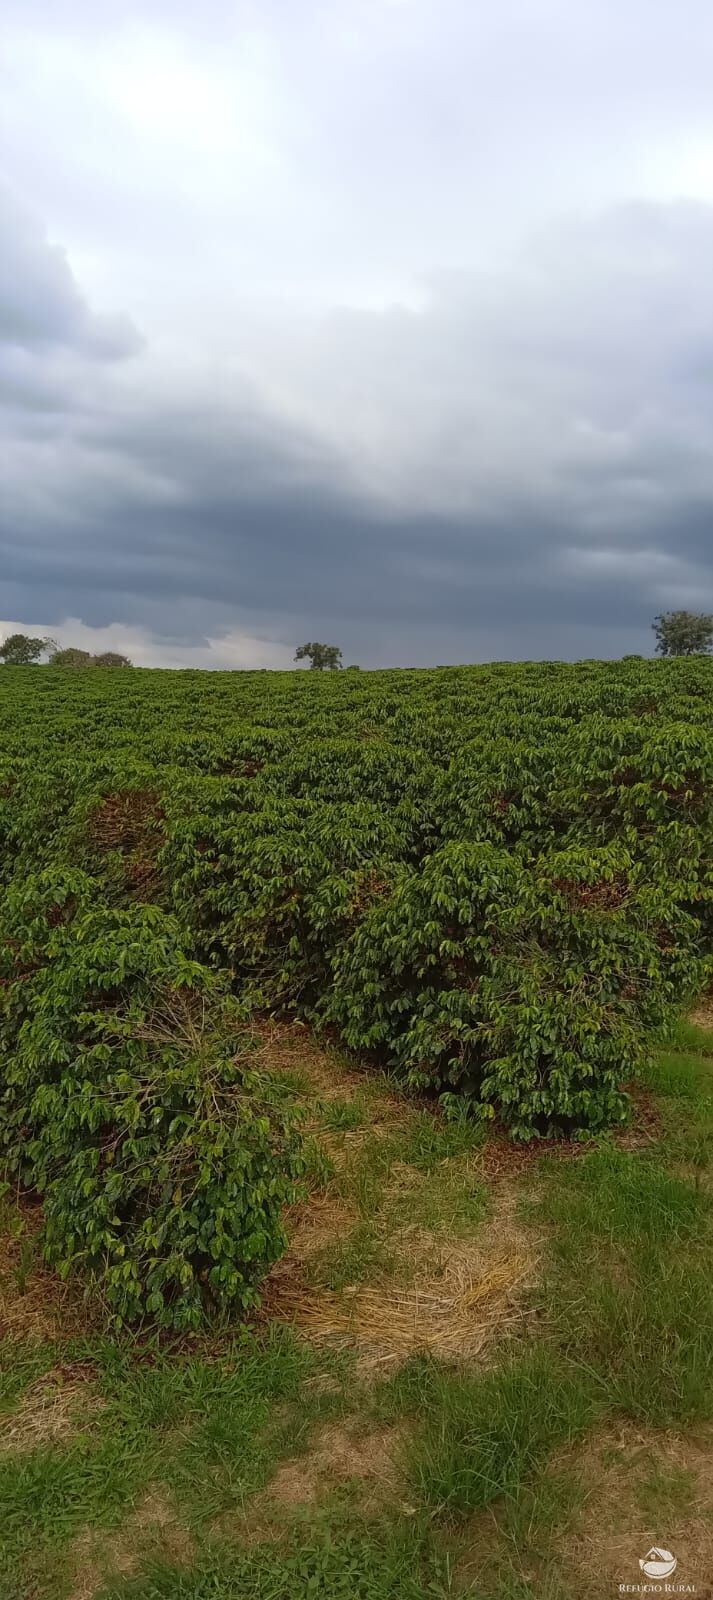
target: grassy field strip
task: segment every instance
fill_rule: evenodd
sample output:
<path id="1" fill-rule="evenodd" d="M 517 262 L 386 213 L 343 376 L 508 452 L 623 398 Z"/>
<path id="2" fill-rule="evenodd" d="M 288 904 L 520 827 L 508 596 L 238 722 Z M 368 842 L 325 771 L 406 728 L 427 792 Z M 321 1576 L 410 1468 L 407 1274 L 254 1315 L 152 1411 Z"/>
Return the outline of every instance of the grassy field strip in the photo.
<path id="1" fill-rule="evenodd" d="M 683 1023 L 672 1047 L 658 1054 L 642 1104 L 642 1128 L 586 1146 L 561 1146 L 535 1156 L 476 1141 L 469 1129 L 399 1100 L 386 1080 L 371 1080 L 287 1031 L 272 1041 L 277 1071 L 290 1072 L 328 1159 L 312 1195 L 292 1216 L 292 1247 L 274 1270 L 255 1328 L 191 1341 L 111 1340 L 93 1327 L 85 1307 L 40 1266 L 34 1244 L 34 1216 L 5 1199 L 1 1292 L 4 1321 L 0 1458 L 3 1600 L 275 1600 L 315 1595 L 377 1600 L 469 1594 L 481 1600 L 561 1600 L 573 1594 L 612 1595 L 618 1582 L 637 1582 L 639 1558 L 654 1544 L 676 1552 L 679 1576 L 705 1594 L 713 1579 L 713 1301 L 709 1152 L 713 1145 L 713 1031 Z"/>

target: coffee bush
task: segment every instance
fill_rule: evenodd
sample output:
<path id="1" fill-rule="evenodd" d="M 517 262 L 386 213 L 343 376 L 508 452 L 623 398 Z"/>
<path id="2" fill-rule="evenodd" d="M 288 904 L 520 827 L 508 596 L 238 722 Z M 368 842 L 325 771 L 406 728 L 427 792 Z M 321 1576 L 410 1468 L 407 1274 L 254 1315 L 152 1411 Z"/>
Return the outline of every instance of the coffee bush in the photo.
<path id="1" fill-rule="evenodd" d="M 175 921 L 149 905 L 122 911 L 86 907 L 88 881 L 76 876 L 65 882 L 31 881 L 8 909 L 8 921 L 17 928 L 21 901 L 27 921 L 25 941 L 11 935 L 19 966 L 1 988 L 0 1039 L 4 1077 L 0 1115 L 5 1172 L 43 1197 L 45 1255 L 63 1276 L 81 1272 L 99 1291 L 114 1327 L 146 1317 L 162 1328 L 197 1329 L 206 1317 L 254 1306 L 260 1279 L 284 1247 L 282 1208 L 296 1198 L 305 1164 L 295 1117 L 283 1089 L 260 1069 L 251 1030 L 219 977 L 185 955 Z"/>

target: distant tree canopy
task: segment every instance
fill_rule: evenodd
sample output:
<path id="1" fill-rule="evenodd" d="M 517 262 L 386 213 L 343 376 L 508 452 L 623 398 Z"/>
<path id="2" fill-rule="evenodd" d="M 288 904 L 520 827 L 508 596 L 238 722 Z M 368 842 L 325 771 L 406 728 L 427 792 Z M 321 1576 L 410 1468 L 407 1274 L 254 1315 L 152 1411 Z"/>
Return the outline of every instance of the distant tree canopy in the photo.
<path id="1" fill-rule="evenodd" d="M 6 665 L 25 665 L 37 662 L 44 651 L 52 648 L 54 641 L 45 637 L 34 637 L 16 633 L 6 637 L 0 647 L 0 656 Z"/>
<path id="2" fill-rule="evenodd" d="M 110 668 L 131 667 L 132 663 L 128 657 L 118 652 L 108 651 L 94 655 L 87 651 L 76 647 L 59 648 L 55 640 L 49 637 L 35 637 L 17 633 L 6 637 L 0 646 L 0 659 L 7 665 L 23 665 L 36 663 L 44 652 L 48 652 L 50 665 L 68 668 L 103 667 Z"/>
<path id="3" fill-rule="evenodd" d="M 342 665 L 342 652 L 338 647 L 315 642 L 310 642 L 298 648 L 295 654 L 294 660 L 308 659 L 310 663 L 310 668 L 317 670 L 339 670 Z"/>
<path id="4" fill-rule="evenodd" d="M 133 665 L 130 659 L 126 656 L 120 653 L 112 651 L 107 651 L 91 657 L 91 665 L 98 667 L 109 667 L 113 668 L 126 667 L 130 667 Z"/>
<path id="5" fill-rule="evenodd" d="M 693 613 L 685 610 L 675 610 L 657 616 L 652 625 L 657 638 L 656 651 L 663 656 L 687 656 L 698 653 L 710 653 L 713 648 L 713 615 Z"/>
<path id="6" fill-rule="evenodd" d="M 87 651 L 76 647 L 55 650 L 50 659 L 50 665 L 73 669 L 79 669 L 91 667 L 131 667 L 132 664 L 128 657 L 117 652 L 110 651 L 94 655 Z"/>
<path id="7" fill-rule="evenodd" d="M 54 666 L 77 668 L 90 666 L 92 658 L 90 652 L 74 647 L 55 650 L 50 659 L 50 664 Z"/>

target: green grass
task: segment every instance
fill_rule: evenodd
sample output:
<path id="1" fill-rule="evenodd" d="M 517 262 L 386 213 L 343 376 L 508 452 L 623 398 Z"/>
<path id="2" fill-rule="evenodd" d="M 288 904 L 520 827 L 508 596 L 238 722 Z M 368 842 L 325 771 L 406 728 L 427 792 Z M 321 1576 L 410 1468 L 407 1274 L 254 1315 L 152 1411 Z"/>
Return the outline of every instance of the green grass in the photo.
<path id="1" fill-rule="evenodd" d="M 540 1215 L 556 1227 L 552 1266 L 543 1286 L 542 1311 L 569 1363 L 585 1370 L 608 1407 L 649 1426 L 688 1424 L 713 1417 L 713 1278 L 709 1266 L 713 1244 L 713 1208 L 710 1195 L 693 1179 L 667 1167 L 666 1147 L 632 1153 L 605 1147 L 548 1173 L 539 1205 Z"/>
<path id="2" fill-rule="evenodd" d="M 652 1524 L 658 1523 L 662 1526 L 674 1526 L 684 1521 L 694 1510 L 697 1490 L 696 1475 L 690 1468 L 673 1463 L 655 1461 L 650 1462 L 644 1475 L 637 1487 L 637 1503 L 643 1519 Z"/>
<path id="3" fill-rule="evenodd" d="M 643 1262 L 624 1281 L 602 1268 L 588 1281 L 584 1273 L 554 1280 L 560 1293 L 566 1294 L 557 1331 L 568 1359 L 589 1371 L 610 1408 L 637 1422 L 656 1427 L 691 1424 L 713 1417 L 713 1289 L 708 1262 L 674 1258 L 670 1263 L 659 1259 L 651 1273 Z"/>
<path id="4" fill-rule="evenodd" d="M 483 1144 L 482 1131 L 467 1119 L 447 1121 L 430 1111 L 412 1113 L 405 1122 L 403 1129 L 394 1136 L 393 1145 L 397 1159 L 423 1173 L 432 1173 L 442 1161 L 451 1160 L 468 1154 Z"/>
<path id="5" fill-rule="evenodd" d="M 593 1241 L 616 1244 L 631 1250 L 645 1249 L 655 1252 L 657 1260 L 663 1249 L 675 1249 L 675 1241 L 705 1236 L 711 1226 L 711 1203 L 689 1179 L 668 1170 L 657 1153 L 624 1151 L 612 1146 L 593 1151 L 572 1162 L 552 1166 L 538 1209 L 541 1216 L 560 1227 L 564 1252 L 576 1255 Z"/>
<path id="6" fill-rule="evenodd" d="M 145 1576 L 112 1584 L 103 1591 L 101 1600 L 444 1600 L 453 1590 L 447 1562 L 441 1560 L 423 1532 L 407 1522 L 375 1531 L 367 1528 L 319 1526 L 301 1534 L 296 1549 L 264 1544 L 242 1552 L 231 1546 L 214 1546 L 192 1570 L 169 1565 L 156 1565 Z"/>
<path id="7" fill-rule="evenodd" d="M 351 1100 L 320 1101 L 320 1121 L 323 1129 L 330 1132 L 353 1131 L 368 1123 L 372 1107 L 368 1098 L 362 1094 Z"/>
<path id="8" fill-rule="evenodd" d="M 487 1188 L 466 1174 L 468 1158 L 482 1141 L 480 1134 L 467 1122 L 447 1122 L 431 1112 L 405 1113 L 402 1127 L 365 1138 L 348 1156 L 334 1180 L 334 1191 L 356 1206 L 363 1217 L 371 1219 L 379 1208 L 389 1209 L 389 1189 L 394 1186 L 394 1172 L 406 1168 L 422 1180 L 408 1204 L 410 1220 L 417 1220 L 411 1208 L 420 1206 L 426 1215 L 423 1226 L 429 1226 L 438 1216 L 436 1197 L 440 1191 L 444 1193 L 447 1226 L 458 1210 L 453 1199 L 457 1190 L 461 1191 L 465 1226 L 485 1214 Z M 430 1189 L 423 1179 L 434 1179 Z"/>
<path id="9" fill-rule="evenodd" d="M 555 1460 L 531 1472 L 509 1497 L 477 1514 L 460 1529 L 448 1523 L 448 1533 L 451 1544 L 460 1541 L 459 1580 L 462 1585 L 460 1592 L 477 1596 L 477 1600 L 558 1600 L 570 1600 L 574 1590 L 562 1570 L 561 1546 L 586 1510 L 590 1487 L 566 1451 L 562 1462 Z"/>
<path id="10" fill-rule="evenodd" d="M 538 1465 L 547 1460 L 553 1448 L 581 1437 L 597 1413 L 591 1383 L 574 1367 L 568 1370 L 555 1353 L 543 1343 L 505 1360 L 492 1372 L 454 1370 L 434 1361 L 416 1361 L 395 1377 L 383 1402 L 417 1420 L 417 1429 L 405 1450 L 408 1477 L 417 1498 L 435 1512 L 463 1516 L 485 1507 L 502 1496 L 510 1498 Z"/>
<path id="11" fill-rule="evenodd" d="M 386 1240 L 380 1234 L 378 1229 L 366 1222 L 361 1222 L 343 1238 L 325 1247 L 313 1256 L 310 1262 L 308 1275 L 311 1282 L 316 1286 L 339 1291 L 356 1284 L 382 1277 L 395 1271 L 395 1260 Z"/>
<path id="12" fill-rule="evenodd" d="M 421 1176 L 418 1182 L 407 1185 L 388 1199 L 385 1208 L 392 1226 L 410 1226 L 424 1229 L 438 1236 L 456 1239 L 474 1234 L 489 1213 L 489 1196 L 486 1184 L 475 1180 L 472 1171 L 456 1158 Z"/>
<path id="13" fill-rule="evenodd" d="M 57 1354 L 56 1345 L 38 1341 L 25 1341 L 8 1337 L 0 1342 L 0 1420 L 4 1414 L 12 1414 L 23 1394 L 32 1383 L 43 1376 L 52 1366 Z"/>
<path id="14" fill-rule="evenodd" d="M 395 1279 L 408 1278 L 409 1268 L 398 1248 L 404 1230 L 421 1229 L 438 1237 L 455 1239 L 474 1233 L 488 1214 L 488 1187 L 474 1176 L 471 1158 L 481 1139 L 470 1123 L 447 1122 L 431 1111 L 413 1111 L 405 1106 L 402 1125 L 366 1135 L 349 1145 L 327 1180 L 332 1193 L 353 1206 L 360 1220 L 345 1236 L 324 1247 L 310 1260 L 309 1278 L 316 1285 L 337 1291 L 390 1275 Z M 322 1125 L 331 1133 L 349 1133 L 363 1126 L 367 1096 L 351 1101 L 331 1101 L 321 1106 Z"/>
<path id="15" fill-rule="evenodd" d="M 4 1524 L 1 1573 L 11 1585 L 19 1573 L 41 1567 L 53 1551 L 61 1551 L 85 1527 L 116 1529 L 150 1485 L 162 1485 L 179 1504 L 182 1525 L 199 1529 L 223 1512 L 243 1507 L 247 1498 L 268 1480 L 281 1456 L 305 1449 L 315 1423 L 344 1409 L 349 1366 L 343 1359 L 325 1363 L 286 1329 L 273 1327 L 264 1340 L 245 1334 L 226 1346 L 219 1358 L 162 1351 L 158 1345 L 147 1345 L 140 1353 L 129 1343 L 113 1346 L 105 1341 L 78 1344 L 62 1351 L 64 1361 L 92 1358 L 97 1368 L 96 1388 L 103 1406 L 80 1435 L 24 1451 L 0 1453 L 0 1502 Z M 50 1371 L 57 1350 L 47 1345 L 42 1360 L 21 1369 L 25 1390 L 39 1370 Z M 333 1380 L 325 1393 L 310 1380 L 325 1373 Z"/>
<path id="16" fill-rule="evenodd" d="M 667 1045 L 674 1050 L 682 1053 L 691 1052 L 700 1057 L 713 1057 L 713 1031 L 695 1024 L 684 1018 L 678 1018 L 669 1031 L 666 1041 Z"/>
<path id="17" fill-rule="evenodd" d="M 356 1090 L 347 1097 L 318 1099 L 317 1108 L 321 1127 L 326 1131 L 349 1131 L 369 1126 L 384 1115 L 386 1109 L 392 1117 L 394 1108 L 387 1104 L 386 1097 L 399 1096 L 399 1089 L 385 1074 L 375 1072 L 363 1074 Z M 330 1049 L 330 1057 L 336 1072 L 345 1070 L 353 1076 L 356 1063 L 344 1057 L 338 1050 Z M 408 1113 L 408 1108 L 404 1107 L 404 1115 Z"/>
<path id="18" fill-rule="evenodd" d="M 652 1061 L 648 1074 L 648 1085 L 659 1095 L 676 1100 L 693 1102 L 713 1096 L 713 1062 L 689 1051 L 661 1051 Z"/>

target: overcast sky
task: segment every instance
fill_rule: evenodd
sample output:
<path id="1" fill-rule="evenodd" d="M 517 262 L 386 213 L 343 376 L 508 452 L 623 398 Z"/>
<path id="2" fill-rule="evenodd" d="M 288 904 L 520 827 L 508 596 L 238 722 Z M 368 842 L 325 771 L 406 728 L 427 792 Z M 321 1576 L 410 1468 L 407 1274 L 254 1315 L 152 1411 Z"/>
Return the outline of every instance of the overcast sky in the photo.
<path id="1" fill-rule="evenodd" d="M 283 667 L 303 639 L 324 639 L 364 666 L 651 653 L 653 614 L 676 605 L 713 610 L 713 16 L 710 0 L 331 0 L 5 0 L 0 61 L 0 632 L 19 625 L 91 648 L 122 647 L 140 664 Z"/>

